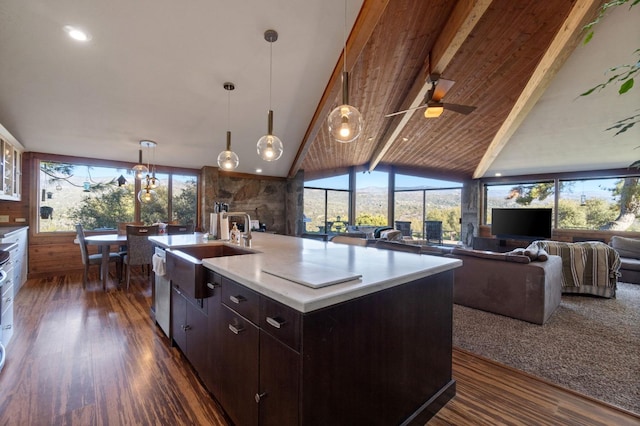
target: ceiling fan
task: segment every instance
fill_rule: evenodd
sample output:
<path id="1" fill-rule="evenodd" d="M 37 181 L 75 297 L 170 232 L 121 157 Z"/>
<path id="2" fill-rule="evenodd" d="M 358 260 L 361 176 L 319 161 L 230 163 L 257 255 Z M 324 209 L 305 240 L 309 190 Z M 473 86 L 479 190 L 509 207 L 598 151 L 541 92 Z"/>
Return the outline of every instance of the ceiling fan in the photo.
<path id="1" fill-rule="evenodd" d="M 451 80 L 442 79 L 439 74 L 431 74 L 429 77 L 429 82 L 431 82 L 431 87 L 425 96 L 424 104 L 413 108 L 388 114 L 384 117 L 389 117 L 401 114 L 418 109 L 426 108 L 424 115 L 427 118 L 436 118 L 440 116 L 445 109 L 467 115 L 475 110 L 476 106 L 471 106 L 440 102 L 455 82 Z"/>

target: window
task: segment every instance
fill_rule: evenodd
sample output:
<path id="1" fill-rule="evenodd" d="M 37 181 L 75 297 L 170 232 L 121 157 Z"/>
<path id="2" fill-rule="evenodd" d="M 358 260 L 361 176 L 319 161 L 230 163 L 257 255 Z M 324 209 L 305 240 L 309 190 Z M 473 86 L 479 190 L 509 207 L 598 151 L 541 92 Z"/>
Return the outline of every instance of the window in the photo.
<path id="1" fill-rule="evenodd" d="M 172 192 L 172 198 L 171 202 L 172 210 L 172 221 L 179 224 L 197 224 L 197 176 L 187 175 L 173 174 L 171 184 Z"/>
<path id="2" fill-rule="evenodd" d="M 494 185 L 487 185 L 485 195 L 485 224 L 491 224 L 491 212 L 493 208 L 554 208 L 555 186 L 554 181 L 543 181 L 545 182 L 523 183 L 517 183 Z"/>
<path id="3" fill-rule="evenodd" d="M 364 225 L 383 226 L 389 224 L 388 215 L 388 173 L 375 171 L 368 173 L 358 173 L 356 176 L 356 200 L 355 225 Z"/>
<path id="4" fill-rule="evenodd" d="M 561 181 L 558 208 L 558 229 L 565 229 L 606 230 L 611 228 L 615 222 L 617 231 L 640 231 L 640 224 L 633 210 L 633 195 L 639 193 L 638 178 L 615 179 L 570 180 Z"/>
<path id="5" fill-rule="evenodd" d="M 305 182 L 304 197 L 304 232 L 312 233 L 344 232 L 348 224 L 349 212 L 349 179 L 348 175 L 339 176 L 309 181 Z"/>
<path id="6" fill-rule="evenodd" d="M 411 221 L 411 235 L 416 238 L 424 238 L 424 220 L 442 221 L 443 243 L 455 243 L 460 239 L 461 197 L 461 184 L 456 182 L 438 180 L 397 174 L 395 180 L 395 187 L 394 196 L 395 200 L 394 211 L 395 221 Z"/>
<path id="7" fill-rule="evenodd" d="M 556 229 L 591 230 L 610 230 L 618 232 L 640 232 L 640 177 L 632 175 L 615 177 L 580 179 L 559 179 L 537 182 L 498 184 L 485 184 L 485 212 L 486 224 L 490 224 L 491 209 L 495 207 L 541 207 L 552 208 L 557 217 Z M 557 198 L 555 194 L 556 184 L 558 188 Z"/>
<path id="8" fill-rule="evenodd" d="M 131 222 L 136 220 L 136 211 L 143 223 L 168 222 L 170 218 L 181 223 L 196 223 L 197 213 L 197 172 L 191 175 L 185 174 L 155 173 L 162 185 L 156 189 L 158 196 L 157 200 L 149 204 L 141 204 L 136 197 L 134 176 L 130 168 L 122 166 L 116 162 L 102 161 L 100 165 L 94 165 L 97 161 L 88 159 L 84 163 L 81 159 L 70 157 L 71 162 L 49 161 L 43 158 L 38 161 L 40 172 L 38 182 L 38 232 L 75 232 L 75 224 L 81 222 L 87 230 L 117 229 L 118 222 Z"/>

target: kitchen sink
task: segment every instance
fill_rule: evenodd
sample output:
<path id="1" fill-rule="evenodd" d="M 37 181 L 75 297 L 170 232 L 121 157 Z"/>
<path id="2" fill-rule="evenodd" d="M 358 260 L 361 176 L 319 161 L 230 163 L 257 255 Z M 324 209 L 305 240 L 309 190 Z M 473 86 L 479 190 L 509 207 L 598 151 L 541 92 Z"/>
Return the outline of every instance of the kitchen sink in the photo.
<path id="1" fill-rule="evenodd" d="M 218 245 L 196 246 L 166 250 L 166 273 L 173 286 L 186 295 L 195 298 L 204 298 L 212 296 L 212 290 L 207 286 L 208 276 L 206 268 L 202 264 L 202 259 L 218 257 L 251 254 L 256 252 L 247 249 L 221 244 Z"/>

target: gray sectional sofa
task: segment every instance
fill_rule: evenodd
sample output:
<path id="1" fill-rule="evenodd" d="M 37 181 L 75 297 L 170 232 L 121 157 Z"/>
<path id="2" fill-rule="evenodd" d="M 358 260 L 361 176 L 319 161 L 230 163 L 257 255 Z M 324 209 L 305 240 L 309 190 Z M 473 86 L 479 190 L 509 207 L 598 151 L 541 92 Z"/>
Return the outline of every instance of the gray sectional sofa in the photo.
<path id="1" fill-rule="evenodd" d="M 457 258 L 463 260 L 463 266 L 454 271 L 454 303 L 542 325 L 550 318 L 560 304 L 562 288 L 562 260 L 559 256 L 549 255 L 546 261 L 531 261 L 528 256 L 505 253 L 499 253 L 457 248 L 444 256 Z"/>
<path id="2" fill-rule="evenodd" d="M 619 271 L 620 275 L 618 279 L 620 282 L 640 284 L 640 239 L 628 238 L 627 237 L 613 236 L 610 240 L 609 245 L 619 254 L 620 260 L 620 267 Z"/>

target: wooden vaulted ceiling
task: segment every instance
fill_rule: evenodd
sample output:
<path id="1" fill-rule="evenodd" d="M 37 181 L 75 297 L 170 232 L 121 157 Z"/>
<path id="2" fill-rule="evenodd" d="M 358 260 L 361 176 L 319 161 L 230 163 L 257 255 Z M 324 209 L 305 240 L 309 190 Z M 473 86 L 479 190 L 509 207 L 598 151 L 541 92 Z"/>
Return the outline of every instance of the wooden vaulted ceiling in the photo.
<path id="1" fill-rule="evenodd" d="M 366 0 L 347 43 L 347 68 L 350 78 L 350 103 L 361 111 L 366 124 L 362 135 L 355 143 L 343 144 L 330 140 L 324 118 L 342 99 L 340 74 L 344 63 L 340 58 L 288 175 L 292 176 L 301 168 L 309 178 L 340 173 L 354 165 L 363 170 L 373 170 L 377 167 L 392 166 L 402 172 L 462 179 L 480 177 L 546 88 L 550 80 L 584 35 L 581 28 L 595 17 L 602 2 L 593 0 L 557 0 L 550 2 L 535 0 L 460 0 L 456 2 L 448 0 Z M 408 114 L 385 118 L 385 114 L 421 105 L 430 85 L 427 80 L 430 73 L 439 73 L 442 78 L 456 81 L 445 97 L 445 102 L 477 106 L 476 110 L 467 116 L 446 110 L 438 119 L 425 119 L 421 109 Z"/>

